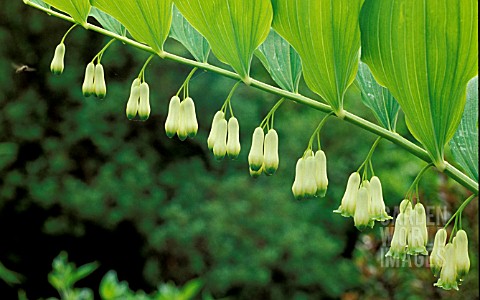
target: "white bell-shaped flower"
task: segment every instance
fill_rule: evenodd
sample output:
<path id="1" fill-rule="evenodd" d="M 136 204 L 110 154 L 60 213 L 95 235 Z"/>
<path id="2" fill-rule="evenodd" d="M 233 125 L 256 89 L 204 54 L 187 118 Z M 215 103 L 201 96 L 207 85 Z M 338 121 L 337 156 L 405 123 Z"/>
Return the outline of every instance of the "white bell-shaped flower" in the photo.
<path id="1" fill-rule="evenodd" d="M 207 143 L 209 150 L 213 150 L 214 145 L 216 136 L 217 125 L 220 120 L 225 119 L 225 115 L 223 111 L 218 111 L 214 116 L 213 120 L 212 121 L 211 129 L 207 140 Z"/>
<path id="2" fill-rule="evenodd" d="M 54 54 L 54 56 L 52 60 L 50 68 L 52 73 L 56 75 L 59 75 L 63 73 L 64 67 L 65 46 L 65 44 L 64 43 L 60 43 L 56 48 Z"/>
<path id="3" fill-rule="evenodd" d="M 433 247 L 430 257 L 430 267 L 435 277 L 439 277 L 438 276 L 445 261 L 445 245 L 447 237 L 447 232 L 444 228 L 440 228 L 437 232 L 435 236 Z"/>
<path id="4" fill-rule="evenodd" d="M 367 187 L 363 186 L 359 189 L 357 196 L 356 205 L 354 216 L 354 223 L 357 228 L 362 231 L 368 227 L 373 227 L 373 222 L 370 221 L 369 209 L 370 197 Z"/>
<path id="5" fill-rule="evenodd" d="M 428 241 L 428 233 L 426 223 L 426 214 L 424 206 L 421 203 L 417 203 L 414 208 L 410 216 L 410 227 L 408 233 L 408 254 L 413 255 L 421 254 L 424 255 L 429 255 L 426 249 L 426 245 Z"/>
<path id="6" fill-rule="evenodd" d="M 328 185 L 327 168 L 327 162 L 325 153 L 321 150 L 318 150 L 315 154 L 316 167 L 315 174 L 315 178 L 317 187 L 317 191 L 316 195 L 319 197 L 324 197 L 326 193 Z"/>
<path id="7" fill-rule="evenodd" d="M 295 177 L 294 182 L 292 186 L 292 191 L 295 198 L 299 200 L 305 198 L 305 191 L 304 186 L 305 178 L 306 160 L 303 156 L 301 158 L 297 160 L 296 166 Z"/>
<path id="8" fill-rule="evenodd" d="M 228 122 L 228 126 L 227 147 L 227 153 L 230 159 L 236 159 L 238 156 L 241 150 L 240 138 L 239 125 L 238 121 L 235 117 L 231 117 Z"/>
<path id="9" fill-rule="evenodd" d="M 187 97 L 181 104 L 185 105 L 184 106 L 184 111 L 183 109 L 184 115 L 185 129 L 187 133 L 188 137 L 195 137 L 198 131 L 198 124 L 196 115 L 195 106 L 193 99 L 189 97 Z"/>
<path id="10" fill-rule="evenodd" d="M 397 259 L 405 260 L 407 252 L 407 239 L 408 229 L 407 225 L 409 221 L 409 216 L 404 213 L 399 213 L 396 220 L 394 229 L 394 233 L 392 238 L 391 245 L 389 250 L 385 256 L 388 257 L 390 256 Z"/>
<path id="11" fill-rule="evenodd" d="M 317 190 L 317 186 L 315 176 L 316 162 L 314 157 L 312 153 L 310 153 L 306 158 L 306 160 L 303 178 L 304 178 L 303 184 L 304 184 L 303 188 L 305 193 L 305 197 L 307 198 L 314 197 L 316 194 Z"/>
<path id="12" fill-rule="evenodd" d="M 386 213 L 386 209 L 383 197 L 381 182 L 377 176 L 373 176 L 370 180 L 370 189 L 369 189 L 371 196 L 371 204 L 369 213 L 372 220 L 379 221 L 384 221 L 392 218 Z"/>
<path id="13" fill-rule="evenodd" d="M 133 82 L 131 86 L 131 89 L 129 98 L 126 107 L 126 115 L 129 120 L 131 120 L 135 118 L 137 114 L 139 105 L 140 93 L 140 86 L 141 82 L 139 78 L 136 78 Z"/>
<path id="14" fill-rule="evenodd" d="M 180 103 L 180 107 L 178 120 L 177 135 L 180 140 L 183 141 L 188 137 L 187 125 L 186 118 L 187 118 L 185 110 L 185 101 L 183 101 Z"/>
<path id="15" fill-rule="evenodd" d="M 264 170 L 267 175 L 273 175 L 277 170 L 279 165 L 278 144 L 278 134 L 274 129 L 270 129 L 267 133 L 265 137 L 264 148 Z"/>
<path id="16" fill-rule="evenodd" d="M 149 85 L 145 82 L 144 82 L 140 84 L 140 94 L 138 110 L 138 115 L 140 120 L 142 121 L 146 121 L 149 117 L 151 111 L 150 107 L 149 96 Z"/>
<path id="17" fill-rule="evenodd" d="M 216 159 L 218 160 L 222 160 L 226 154 L 227 152 L 227 138 L 228 124 L 226 120 L 224 119 L 220 119 L 216 125 L 216 129 L 215 140 L 213 148 L 213 152 Z"/>
<path id="18" fill-rule="evenodd" d="M 468 251 L 468 238 L 466 232 L 463 230 L 459 230 L 456 235 L 454 240 L 455 254 L 457 277 L 459 281 L 463 281 L 464 277 L 468 274 L 470 267 L 470 261 Z"/>
<path id="19" fill-rule="evenodd" d="M 445 261 L 442 268 L 440 273 L 440 277 L 434 285 L 442 288 L 446 290 L 450 290 L 453 289 L 458 290 L 456 264 L 455 247 L 452 243 L 448 243 L 445 247 Z"/>
<path id="20" fill-rule="evenodd" d="M 180 99 L 179 97 L 175 95 L 170 99 L 168 111 L 166 120 L 165 125 L 165 129 L 166 135 L 170 138 L 172 138 L 177 133 L 179 125 L 180 117 Z"/>
<path id="21" fill-rule="evenodd" d="M 103 66 L 101 64 L 97 64 L 95 67 L 94 83 L 95 95 L 100 99 L 104 99 L 106 95 L 107 90 L 105 81 L 104 72 Z"/>
<path id="22" fill-rule="evenodd" d="M 95 65 L 91 62 L 86 66 L 84 81 L 82 85 L 82 92 L 85 97 L 88 97 L 94 94 L 95 94 L 94 78 L 95 74 Z"/>
<path id="23" fill-rule="evenodd" d="M 333 212 L 338 213 L 345 217 L 354 216 L 356 205 L 356 201 L 357 195 L 359 188 L 360 182 L 361 180 L 359 172 L 355 172 L 350 175 L 347 183 L 346 190 L 342 199 L 341 204 L 338 209 Z"/>
<path id="24" fill-rule="evenodd" d="M 251 170 L 256 171 L 258 171 L 262 166 L 264 162 L 264 152 L 263 154 L 264 146 L 264 132 L 262 128 L 261 127 L 257 127 L 254 131 L 252 138 L 252 142 L 250 151 L 248 156 L 248 160 L 249 164 Z"/>

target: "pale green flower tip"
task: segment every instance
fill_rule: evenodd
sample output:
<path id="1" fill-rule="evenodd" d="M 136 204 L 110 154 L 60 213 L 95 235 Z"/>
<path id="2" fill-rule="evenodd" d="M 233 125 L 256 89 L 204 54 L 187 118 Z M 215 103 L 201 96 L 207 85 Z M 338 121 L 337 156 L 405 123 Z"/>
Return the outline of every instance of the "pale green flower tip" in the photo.
<path id="1" fill-rule="evenodd" d="M 264 171 L 266 175 L 270 176 L 274 174 L 276 172 L 277 168 L 272 166 L 268 166 L 270 167 L 265 167 Z"/>
<path id="2" fill-rule="evenodd" d="M 168 138 L 172 138 L 176 135 L 176 131 L 174 131 L 166 130 L 166 134 Z"/>
<path id="3" fill-rule="evenodd" d="M 177 132 L 178 137 L 181 141 L 185 141 L 187 139 L 188 135 L 187 133 L 181 132 Z"/>
<path id="4" fill-rule="evenodd" d="M 414 247 L 408 246 L 408 251 L 406 252 L 410 255 L 415 255 L 413 256 L 420 255 L 428 255 L 428 252 L 424 246 L 422 247 Z"/>
<path id="5" fill-rule="evenodd" d="M 459 284 L 455 281 L 451 282 L 444 282 L 440 279 L 438 279 L 437 283 L 434 283 L 434 286 L 439 287 L 445 290 L 449 290 L 453 289 L 458 291 L 459 290 L 458 285 Z"/>
<path id="6" fill-rule="evenodd" d="M 391 247 L 385 256 L 386 257 L 391 257 L 395 259 L 400 259 L 401 261 L 405 261 L 407 256 L 407 255 L 406 251 L 398 250 L 393 250 L 392 247 Z"/>
<path id="7" fill-rule="evenodd" d="M 432 265 L 431 263 L 430 268 L 431 270 L 434 276 L 434 277 L 438 277 L 440 275 L 441 267 L 442 266 Z"/>
<path id="8" fill-rule="evenodd" d="M 326 194 L 327 190 L 327 188 L 323 189 L 317 189 L 317 191 L 316 196 L 322 198 L 324 198 Z"/>
<path id="9" fill-rule="evenodd" d="M 263 168 L 259 168 L 261 169 L 257 171 L 255 171 L 250 168 L 249 169 L 249 173 L 252 178 L 257 178 L 262 174 L 263 170 Z"/>

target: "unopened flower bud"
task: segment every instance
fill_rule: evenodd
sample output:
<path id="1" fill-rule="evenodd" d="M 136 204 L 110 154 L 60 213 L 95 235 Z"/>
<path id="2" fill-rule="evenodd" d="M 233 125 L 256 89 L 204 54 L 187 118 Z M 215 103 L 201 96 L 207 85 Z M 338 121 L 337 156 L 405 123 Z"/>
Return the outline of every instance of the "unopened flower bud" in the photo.
<path id="1" fill-rule="evenodd" d="M 369 211 L 369 193 L 366 187 L 362 186 L 359 190 L 357 196 L 356 206 L 354 216 L 354 224 L 361 232 L 369 226 L 373 226 L 373 222 L 370 222 Z"/>
<path id="2" fill-rule="evenodd" d="M 254 131 L 252 138 L 252 142 L 250 151 L 248 156 L 248 160 L 250 168 L 254 171 L 258 171 L 262 166 L 264 162 L 264 155 L 263 151 L 264 145 L 264 132 L 262 128 L 261 127 L 257 127 Z"/>
<path id="3" fill-rule="evenodd" d="M 426 215 L 424 207 L 421 203 L 417 203 L 414 208 L 412 212 L 410 217 L 411 221 L 411 226 L 408 232 L 408 254 L 413 255 L 421 254 L 424 255 L 429 255 L 426 249 L 426 245 L 428 241 L 428 235 L 426 223 Z"/>
<path id="4" fill-rule="evenodd" d="M 95 95 L 100 99 L 104 99 L 106 95 L 106 85 L 104 75 L 104 70 L 102 65 L 98 63 L 95 67 L 94 83 Z"/>
<path id="5" fill-rule="evenodd" d="M 470 261 L 468 251 L 468 239 L 465 230 L 459 230 L 456 235 L 454 240 L 455 252 L 456 269 L 458 281 L 463 281 L 464 277 L 468 274 L 470 267 Z"/>
<path id="6" fill-rule="evenodd" d="M 65 46 L 64 43 L 60 43 L 56 48 L 55 51 L 54 56 L 52 60 L 50 68 L 51 68 L 51 72 L 56 75 L 59 75 L 63 73 L 64 67 Z"/>
<path id="7" fill-rule="evenodd" d="M 320 197 L 324 197 L 326 193 L 328 185 L 327 168 L 327 162 L 325 154 L 322 150 L 318 150 L 315 154 L 316 167 L 315 176 L 317 188 L 317 196 Z"/>
<path id="8" fill-rule="evenodd" d="M 140 84 L 140 96 L 138 110 L 138 115 L 140 120 L 142 121 L 146 121 L 149 117 L 151 111 L 150 107 L 149 98 L 149 85 L 145 82 L 144 82 Z"/>
<path id="9" fill-rule="evenodd" d="M 177 133 L 179 125 L 180 113 L 180 98 L 177 96 L 173 96 L 170 101 L 169 106 L 168 112 L 165 124 L 165 128 L 166 134 L 169 138 L 171 138 Z"/>
<path id="10" fill-rule="evenodd" d="M 178 120 L 177 135 L 180 140 L 183 141 L 188 137 L 188 135 L 186 123 L 186 117 L 184 101 L 183 100 L 180 104 L 179 115 Z"/>
<path id="11" fill-rule="evenodd" d="M 450 290 L 453 289 L 458 290 L 457 275 L 456 266 L 455 251 L 455 247 L 452 243 L 448 243 L 445 247 L 445 261 L 442 268 L 440 273 L 440 277 L 434 285 L 442 288 L 446 290 Z"/>
<path id="12" fill-rule="evenodd" d="M 278 134 L 274 129 L 270 129 L 267 133 L 265 137 L 264 150 L 264 170 L 267 175 L 273 175 L 277 170 L 279 165 L 278 144 Z"/>
<path id="13" fill-rule="evenodd" d="M 216 159 L 218 160 L 222 160 L 226 154 L 227 152 L 227 138 L 228 124 L 226 120 L 224 119 L 220 119 L 216 125 L 216 129 L 215 140 L 213 148 L 213 152 Z"/>
<path id="14" fill-rule="evenodd" d="M 214 119 L 213 117 L 211 128 L 207 141 L 208 148 L 211 150 L 213 150 L 214 144 L 215 143 L 216 129 L 217 124 L 220 120 L 225 118 L 225 115 L 223 111 L 219 111 L 214 115 Z"/>
<path id="15" fill-rule="evenodd" d="M 228 122 L 228 128 L 227 149 L 227 153 L 230 159 L 236 159 L 241 151 L 241 147 L 239 139 L 240 137 L 239 129 L 239 125 L 238 121 L 235 117 L 231 117 Z"/>
<path id="16" fill-rule="evenodd" d="M 355 172 L 350 175 L 347 183 L 346 190 L 342 199 L 341 204 L 338 209 L 333 212 L 338 213 L 345 217 L 354 216 L 356 205 L 356 200 L 359 187 L 361 179 L 359 172 Z"/>
<path id="17" fill-rule="evenodd" d="M 95 65 L 91 62 L 86 66 L 84 81 L 82 85 L 82 92 L 85 97 L 88 97 L 94 94 L 95 94 L 94 78 L 95 72 Z"/>
<path id="18" fill-rule="evenodd" d="M 370 213 L 370 218 L 376 221 L 384 221 L 392 218 L 386 213 L 384 199 L 383 201 L 383 196 L 381 182 L 377 176 L 373 176 L 370 181 L 370 187 L 371 203 L 370 210 L 369 215 Z"/>
<path id="19" fill-rule="evenodd" d="M 184 111 L 184 115 L 185 129 L 188 136 L 188 137 L 192 137 L 196 136 L 198 129 L 198 124 L 195 109 L 195 105 L 193 99 L 189 97 L 188 97 L 180 104 L 183 104 L 184 108 L 183 113 Z"/>
<path id="20" fill-rule="evenodd" d="M 447 237 L 447 230 L 443 229 L 438 230 L 435 236 L 433 247 L 430 257 L 430 267 L 435 277 L 439 277 L 438 276 L 445 261 L 445 245 Z"/>
<path id="21" fill-rule="evenodd" d="M 141 82 L 139 78 L 136 78 L 133 82 L 131 86 L 130 96 L 127 103 L 126 110 L 126 115 L 129 120 L 131 120 L 135 118 L 136 117 L 139 105 L 140 91 L 140 86 Z"/>

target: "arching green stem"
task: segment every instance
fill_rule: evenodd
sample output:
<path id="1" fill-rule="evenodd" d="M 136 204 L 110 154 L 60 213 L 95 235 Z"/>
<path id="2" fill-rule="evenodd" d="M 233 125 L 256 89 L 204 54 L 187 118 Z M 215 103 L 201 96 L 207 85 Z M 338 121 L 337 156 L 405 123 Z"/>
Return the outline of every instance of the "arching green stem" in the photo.
<path id="1" fill-rule="evenodd" d="M 434 165 L 433 163 L 429 163 L 425 167 L 424 166 L 414 180 L 413 182 L 407 191 L 406 194 L 405 198 L 410 199 L 414 196 L 412 194 L 414 190 L 416 190 L 419 182 L 427 170 Z M 418 195 L 418 192 L 417 193 Z"/>
<path id="2" fill-rule="evenodd" d="M 219 67 L 211 65 L 205 62 L 199 62 L 169 53 L 165 51 L 159 52 L 144 44 L 135 41 L 127 37 L 115 33 L 94 25 L 86 23 L 84 27 L 88 30 L 94 31 L 121 41 L 125 44 L 129 45 L 141 50 L 158 55 L 163 58 L 187 65 L 210 71 L 235 80 L 243 80 L 238 74 Z M 344 110 L 345 117 L 341 119 L 361 128 L 384 138 L 388 140 L 428 163 L 433 161 L 426 151 L 398 134 L 370 122 L 354 114 Z M 328 105 L 302 95 L 284 90 L 270 85 L 254 79 L 250 78 L 249 82 L 249 86 L 283 97 L 326 113 L 332 112 L 332 108 Z M 443 172 L 450 177 L 477 195 L 479 190 L 477 182 L 447 162 Z M 72 23 L 76 23 L 72 18 L 66 15 L 42 6 L 28 0 L 23 0 L 26 4 L 55 17 L 59 18 Z"/>
<path id="3" fill-rule="evenodd" d="M 67 36 L 77 25 L 78 24 L 75 24 L 71 26 L 64 35 L 62 39 L 61 38 L 61 43 L 63 44 Z"/>

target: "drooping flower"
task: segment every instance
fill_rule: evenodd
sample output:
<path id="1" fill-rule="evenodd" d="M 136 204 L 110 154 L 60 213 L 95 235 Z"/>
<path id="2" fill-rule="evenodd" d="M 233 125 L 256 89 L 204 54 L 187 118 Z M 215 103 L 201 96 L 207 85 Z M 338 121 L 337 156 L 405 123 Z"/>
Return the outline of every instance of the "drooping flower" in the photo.
<path id="1" fill-rule="evenodd" d="M 452 243 L 448 243 L 445 247 L 445 261 L 442 268 L 440 273 L 440 277 L 434 285 L 442 288 L 446 290 L 449 290 L 453 289 L 458 290 L 456 262 L 455 247 Z"/>
<path id="2" fill-rule="evenodd" d="M 218 122 L 222 119 L 225 119 L 225 115 L 223 111 L 219 111 L 214 115 L 214 119 L 213 117 L 211 128 L 207 141 L 208 148 L 211 150 L 213 150 L 213 149 L 215 142 L 217 127 Z"/>
<path id="3" fill-rule="evenodd" d="M 317 187 L 317 191 L 316 195 L 319 197 L 324 197 L 326 193 L 328 185 L 327 168 L 327 162 L 325 154 L 322 150 L 318 150 L 315 154 L 316 167 L 315 176 L 316 183 Z"/>
<path id="4" fill-rule="evenodd" d="M 384 221 L 393 218 L 387 214 L 385 209 L 386 209 L 383 197 L 381 182 L 377 176 L 373 176 L 370 180 L 370 184 L 371 204 L 369 213 L 372 220 L 379 221 Z"/>
<path id="5" fill-rule="evenodd" d="M 227 122 L 224 118 L 219 120 L 218 121 L 215 125 L 216 125 L 215 141 L 214 142 L 213 151 L 214 155 L 217 160 L 222 160 L 226 154 L 227 152 L 227 138 L 228 124 Z"/>
<path id="6" fill-rule="evenodd" d="M 248 160 L 250 168 L 253 171 L 258 171 L 262 166 L 264 162 L 264 152 L 263 154 L 264 146 L 264 132 L 262 128 L 261 127 L 257 127 L 254 131 L 253 135 L 252 140 L 251 148 L 248 156 Z"/>
<path id="7" fill-rule="evenodd" d="M 238 156 L 241 150 L 239 127 L 239 125 L 238 120 L 234 117 L 230 117 L 229 121 L 228 122 L 228 130 L 227 143 L 226 148 L 228 156 L 232 159 L 236 159 Z"/>
<path id="8" fill-rule="evenodd" d="M 439 277 L 438 276 L 445 261 L 445 245 L 447 237 L 447 231 L 441 227 L 436 233 L 432 251 L 430 257 L 430 267 L 435 277 Z"/>
<path id="9" fill-rule="evenodd" d="M 127 103 L 126 108 L 126 115 L 129 120 L 131 120 L 135 118 L 137 114 L 138 110 L 140 95 L 140 86 L 141 82 L 139 78 L 136 78 L 133 82 L 131 86 L 130 96 Z"/>
<path id="10" fill-rule="evenodd" d="M 140 120 L 142 121 L 146 121 L 149 117 L 151 111 L 150 107 L 149 96 L 149 85 L 145 82 L 144 82 L 140 84 L 140 94 L 138 110 L 138 115 Z"/>
<path id="11" fill-rule="evenodd" d="M 56 48 L 54 54 L 54 56 L 52 60 L 50 68 L 52 73 L 56 75 L 59 75 L 63 73 L 64 67 L 65 46 L 65 44 L 64 43 L 60 43 Z"/>
<path id="12" fill-rule="evenodd" d="M 428 241 L 428 233 L 426 223 L 426 215 L 424 206 L 421 203 L 417 203 L 414 208 L 410 216 L 410 225 L 408 233 L 408 254 L 413 255 L 421 254 L 424 255 L 429 255 L 426 249 L 426 245 Z"/>
<path id="13" fill-rule="evenodd" d="M 95 66 L 94 85 L 95 95 L 100 99 L 104 99 L 107 91 L 106 86 L 103 67 L 100 63 Z"/>
<path id="14" fill-rule="evenodd" d="M 470 261 L 468 251 L 468 238 L 464 230 L 459 230 L 456 234 L 453 244 L 455 248 L 455 257 L 457 277 L 460 282 L 463 281 L 464 277 L 468 274 L 470 267 Z"/>
<path id="15" fill-rule="evenodd" d="M 338 213 L 345 217 L 354 216 L 356 204 L 357 195 L 361 179 L 359 172 L 355 172 L 350 175 L 348 180 L 346 190 L 342 199 L 341 204 L 338 209 L 333 212 Z"/>
<path id="16" fill-rule="evenodd" d="M 193 138 L 191 137 L 197 136 L 196 135 L 198 131 L 198 124 L 196 115 L 195 106 L 193 99 L 189 97 L 187 97 L 181 104 L 185 105 L 184 106 L 184 110 L 183 110 L 185 118 L 183 120 L 185 123 L 185 127 L 188 137 Z"/>
<path id="17" fill-rule="evenodd" d="M 369 212 L 369 208 L 370 196 L 367 187 L 362 186 L 358 191 L 355 210 L 354 215 L 354 223 L 357 228 L 362 231 L 368 227 L 373 227 L 373 221 L 370 220 Z"/>
<path id="18" fill-rule="evenodd" d="M 172 138 L 177 133 L 179 125 L 180 113 L 180 98 L 176 95 L 171 98 L 169 103 L 169 107 L 165 124 L 165 129 L 166 135 L 170 138 Z"/>
<path id="19" fill-rule="evenodd" d="M 94 78 L 95 72 L 95 65 L 91 62 L 86 66 L 84 81 L 82 85 L 82 92 L 85 97 L 88 97 L 94 94 L 95 94 Z"/>
<path id="20" fill-rule="evenodd" d="M 392 238 L 391 245 L 389 250 L 385 256 L 388 257 L 392 257 L 398 259 L 405 260 L 407 252 L 407 237 L 408 227 L 407 227 L 409 215 L 403 213 L 399 213 L 396 220 L 394 229 L 394 233 Z"/>
<path id="21" fill-rule="evenodd" d="M 264 146 L 264 172 L 268 175 L 273 175 L 277 170 L 279 165 L 278 144 L 278 134 L 274 129 L 270 129 L 267 133 L 265 137 Z"/>
<path id="22" fill-rule="evenodd" d="M 292 186 L 292 190 L 294 197 L 298 200 L 305 198 L 304 182 L 305 180 L 304 175 L 305 177 L 306 162 L 306 158 L 302 157 L 297 160 L 296 166 L 295 177 L 294 182 Z"/>
<path id="23" fill-rule="evenodd" d="M 315 176 L 316 162 L 314 157 L 310 150 L 306 157 L 304 172 L 303 179 L 304 177 L 303 185 L 304 195 L 306 198 L 310 198 L 315 196 L 317 191 L 317 186 Z"/>

